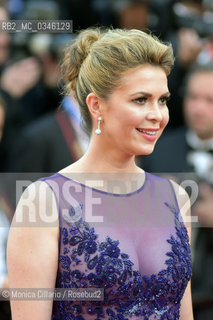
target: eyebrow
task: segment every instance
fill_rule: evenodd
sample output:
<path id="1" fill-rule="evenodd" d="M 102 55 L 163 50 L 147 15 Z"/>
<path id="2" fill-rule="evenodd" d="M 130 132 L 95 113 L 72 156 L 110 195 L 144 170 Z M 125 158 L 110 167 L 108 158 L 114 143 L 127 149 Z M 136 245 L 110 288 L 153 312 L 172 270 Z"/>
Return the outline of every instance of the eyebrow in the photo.
<path id="1" fill-rule="evenodd" d="M 152 97 L 152 94 L 146 92 L 140 91 L 141 92 L 136 92 L 130 95 L 131 96 L 133 96 L 137 94 L 141 94 L 147 96 L 148 97 Z M 170 97 L 171 95 L 169 91 L 161 95 L 161 97 L 166 97 L 164 96 Z"/>

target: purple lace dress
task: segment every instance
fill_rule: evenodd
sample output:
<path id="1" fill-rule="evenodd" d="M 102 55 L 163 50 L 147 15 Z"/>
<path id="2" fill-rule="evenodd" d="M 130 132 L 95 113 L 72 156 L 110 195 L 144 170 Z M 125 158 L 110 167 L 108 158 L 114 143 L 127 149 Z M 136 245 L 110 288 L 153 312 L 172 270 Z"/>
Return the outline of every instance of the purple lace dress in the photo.
<path id="1" fill-rule="evenodd" d="M 187 231 L 181 218 L 175 194 L 172 185 L 169 180 L 147 173 L 144 185 L 137 191 L 126 194 L 115 194 L 102 191 L 89 187 L 56 173 L 50 177 L 41 179 L 51 187 L 55 195 L 59 210 L 60 232 L 58 266 L 55 288 L 104 288 L 104 301 L 95 301 L 69 300 L 53 301 L 52 320 L 99 320 L 103 319 L 114 320 L 135 319 L 152 320 L 175 320 L 179 319 L 181 300 L 188 282 L 191 277 L 191 259 L 189 242 Z M 93 219 L 101 220 L 95 223 Z"/>

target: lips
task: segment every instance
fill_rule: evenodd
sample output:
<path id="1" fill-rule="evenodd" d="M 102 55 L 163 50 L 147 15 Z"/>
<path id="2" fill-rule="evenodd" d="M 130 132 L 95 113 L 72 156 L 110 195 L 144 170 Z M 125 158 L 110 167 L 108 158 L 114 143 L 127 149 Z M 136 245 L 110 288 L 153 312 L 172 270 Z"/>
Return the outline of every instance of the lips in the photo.
<path id="1" fill-rule="evenodd" d="M 156 141 L 158 136 L 157 133 L 159 130 L 159 128 L 136 128 L 137 131 L 140 136 L 144 139 L 149 142 L 154 142 Z"/>
<path id="2" fill-rule="evenodd" d="M 149 128 L 137 128 L 135 129 L 142 133 L 147 134 L 151 136 L 157 135 L 156 134 L 159 129 Z"/>

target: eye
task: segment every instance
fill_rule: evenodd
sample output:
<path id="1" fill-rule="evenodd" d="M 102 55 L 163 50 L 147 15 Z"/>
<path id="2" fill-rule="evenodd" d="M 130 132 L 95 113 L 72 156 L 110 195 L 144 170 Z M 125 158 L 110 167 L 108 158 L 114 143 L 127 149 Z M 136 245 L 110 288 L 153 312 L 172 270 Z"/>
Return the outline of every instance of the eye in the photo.
<path id="1" fill-rule="evenodd" d="M 146 103 L 147 99 L 147 97 L 140 97 L 136 99 L 134 99 L 134 103 L 135 102 L 140 105 L 144 105 Z"/>
<path id="2" fill-rule="evenodd" d="M 167 97 L 162 97 L 159 99 L 159 103 L 162 105 L 166 105 L 170 98 L 169 96 L 165 96 Z"/>

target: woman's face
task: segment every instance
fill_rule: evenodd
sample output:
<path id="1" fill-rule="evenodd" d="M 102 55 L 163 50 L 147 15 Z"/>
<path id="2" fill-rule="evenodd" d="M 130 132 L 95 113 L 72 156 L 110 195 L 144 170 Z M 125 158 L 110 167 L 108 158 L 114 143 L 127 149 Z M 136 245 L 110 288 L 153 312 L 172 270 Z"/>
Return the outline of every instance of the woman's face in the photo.
<path id="1" fill-rule="evenodd" d="M 106 143 L 109 146 L 130 156 L 135 155 L 143 155 L 150 154 L 153 150 L 155 144 L 168 122 L 169 118 L 168 109 L 166 104 L 169 97 L 167 82 L 167 77 L 162 68 L 153 66 L 147 64 L 136 69 L 128 70 L 122 77 L 122 83 L 120 87 L 115 89 L 111 95 L 106 99 L 100 101 L 102 119 L 101 126 L 102 133 L 100 137 L 102 143 Z"/>

